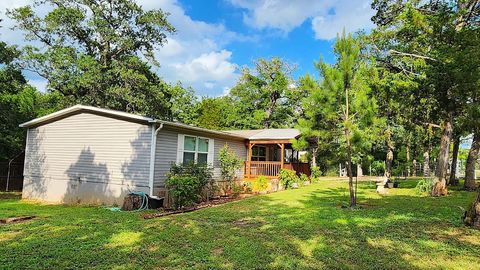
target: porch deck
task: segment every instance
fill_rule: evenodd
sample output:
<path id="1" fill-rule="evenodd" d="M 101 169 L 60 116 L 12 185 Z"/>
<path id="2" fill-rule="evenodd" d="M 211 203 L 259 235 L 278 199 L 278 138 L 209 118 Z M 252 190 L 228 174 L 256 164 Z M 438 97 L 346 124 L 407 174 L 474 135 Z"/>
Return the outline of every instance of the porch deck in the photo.
<path id="1" fill-rule="evenodd" d="M 310 164 L 306 163 L 297 162 L 289 163 L 283 163 L 283 165 L 281 161 L 251 161 L 249 165 L 247 160 L 244 164 L 244 172 L 245 178 L 255 178 L 259 176 L 265 176 L 269 178 L 277 178 L 282 168 L 296 171 L 298 174 L 302 173 L 310 176 L 311 172 L 310 168 Z M 250 168 L 250 171 L 247 169 Z"/>

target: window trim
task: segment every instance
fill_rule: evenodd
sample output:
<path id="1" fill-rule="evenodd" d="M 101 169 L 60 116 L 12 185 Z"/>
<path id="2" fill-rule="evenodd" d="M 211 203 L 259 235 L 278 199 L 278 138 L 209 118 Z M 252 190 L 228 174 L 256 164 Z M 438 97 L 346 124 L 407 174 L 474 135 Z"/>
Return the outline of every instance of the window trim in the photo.
<path id="1" fill-rule="evenodd" d="M 197 164 L 198 160 L 198 154 L 205 154 L 207 155 L 206 164 L 208 164 L 210 152 L 210 145 L 213 141 L 214 140 L 206 137 L 191 135 L 183 134 L 183 146 L 181 150 L 181 163 L 184 164 L 184 153 L 194 153 L 194 163 Z M 195 150 L 186 150 L 185 147 L 185 138 L 188 138 L 186 137 L 195 138 Z M 207 151 L 200 151 L 199 148 L 199 139 L 202 139 L 207 140 Z"/>

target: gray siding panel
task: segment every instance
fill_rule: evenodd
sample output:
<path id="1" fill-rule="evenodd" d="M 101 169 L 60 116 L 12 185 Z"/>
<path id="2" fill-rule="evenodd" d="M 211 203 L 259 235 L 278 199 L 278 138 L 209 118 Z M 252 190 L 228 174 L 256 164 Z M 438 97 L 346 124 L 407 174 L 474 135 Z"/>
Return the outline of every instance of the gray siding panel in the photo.
<path id="1" fill-rule="evenodd" d="M 159 131 L 157 135 L 157 139 L 155 157 L 154 188 L 160 188 L 164 187 L 166 176 L 170 169 L 171 163 L 176 162 L 177 148 L 178 132 L 166 127 Z"/>
<path id="2" fill-rule="evenodd" d="M 88 113 L 80 113 L 43 125 L 29 129 L 26 147 L 26 154 L 24 175 L 27 180 L 24 185 L 25 192 L 24 197 L 28 198 L 62 202 L 87 200 L 111 202 L 110 198 L 118 198 L 129 189 L 138 190 L 148 188 L 151 133 L 150 126 Z"/>
<path id="3" fill-rule="evenodd" d="M 220 179 L 220 166 L 218 156 L 220 149 L 227 143 L 236 153 L 241 159 L 245 160 L 247 157 L 247 149 L 243 141 L 223 138 L 213 135 L 199 132 L 176 129 L 168 126 L 160 130 L 157 137 L 157 141 L 155 159 L 155 163 L 154 186 L 156 189 L 160 188 L 164 188 L 165 184 L 166 176 L 168 174 L 172 162 L 176 162 L 177 152 L 177 146 L 178 134 L 182 134 L 210 138 L 214 139 L 214 176 L 217 180 Z M 240 179 L 243 178 L 243 167 L 236 173 Z"/>

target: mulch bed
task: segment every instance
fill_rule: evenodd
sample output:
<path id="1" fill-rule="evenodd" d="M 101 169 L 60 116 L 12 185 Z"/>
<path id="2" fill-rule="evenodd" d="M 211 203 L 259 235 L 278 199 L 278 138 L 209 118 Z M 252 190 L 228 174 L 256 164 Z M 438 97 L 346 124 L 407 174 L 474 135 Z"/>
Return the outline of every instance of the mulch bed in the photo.
<path id="1" fill-rule="evenodd" d="M 0 223 L 5 224 L 9 223 L 20 222 L 33 219 L 36 216 L 21 216 L 17 217 L 12 217 L 8 218 L 0 219 Z"/>
<path id="2" fill-rule="evenodd" d="M 144 219 L 150 219 L 162 217 L 177 214 L 189 212 L 206 208 L 214 207 L 227 203 L 231 202 L 238 201 L 246 197 L 253 196 L 250 194 L 241 194 L 244 195 L 236 198 L 228 197 L 221 197 L 211 200 L 208 202 L 203 202 L 196 205 L 192 207 L 176 210 L 170 209 L 165 209 L 164 211 L 157 213 L 147 213 L 140 215 Z"/>

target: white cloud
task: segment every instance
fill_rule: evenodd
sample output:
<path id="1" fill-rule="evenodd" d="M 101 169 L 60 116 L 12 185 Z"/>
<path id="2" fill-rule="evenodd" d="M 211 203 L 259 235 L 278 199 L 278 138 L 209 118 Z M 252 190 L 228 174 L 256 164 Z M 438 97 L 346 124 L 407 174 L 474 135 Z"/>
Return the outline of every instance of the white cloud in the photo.
<path id="1" fill-rule="evenodd" d="M 374 26 L 370 19 L 374 15 L 372 10 L 368 1 L 358 1 L 359 3 L 353 6 L 345 4 L 337 6 L 334 14 L 330 14 L 317 16 L 312 19 L 312 29 L 314 30 L 316 39 L 321 39 L 328 40 L 334 38 L 345 29 L 347 33 L 363 29 L 370 29 Z"/>
<path id="2" fill-rule="evenodd" d="M 328 40 L 335 38 L 337 33 L 341 32 L 344 28 L 350 32 L 356 31 L 362 29 L 370 29 L 372 26 L 370 19 L 373 14 L 373 10 L 370 7 L 371 0 L 319 0 L 315 1 L 307 0 L 300 0 L 296 1 L 286 0 L 230 0 L 234 6 L 242 8 L 246 10 L 244 14 L 244 22 L 250 26 L 259 29 L 276 29 L 281 31 L 287 33 L 299 26 L 308 20 L 312 20 L 312 28 L 315 33 L 315 38 L 319 39 Z"/>
<path id="3" fill-rule="evenodd" d="M 230 31 L 222 24 L 215 24 L 194 20 L 187 15 L 181 5 L 175 0 L 136 0 L 145 9 L 153 9 L 160 8 L 164 11 L 170 13 L 168 21 L 177 29 L 177 33 L 167 36 L 168 43 L 158 49 L 155 53 L 161 67 L 155 70 L 162 78 L 169 82 L 181 81 L 184 85 L 193 87 L 200 95 L 221 95 L 224 88 L 233 86 L 238 75 L 237 67 L 231 60 L 232 51 L 226 50 L 226 46 L 234 41 L 249 41 L 253 38 Z M 10 31 L 10 27 L 14 26 L 14 22 L 4 16 L 4 10 L 31 4 L 33 0 L 0 0 L 0 15 L 2 19 L 0 31 L 0 38 L 12 44 L 17 44 L 21 45 L 25 43 L 23 33 L 19 31 Z M 38 77 L 31 80 L 40 90 L 45 90 L 46 82 L 41 83 Z M 41 13 L 45 14 L 48 8 L 42 8 Z"/>
<path id="4" fill-rule="evenodd" d="M 218 52 L 212 52 L 203 54 L 198 57 L 184 63 L 179 63 L 171 65 L 174 69 L 178 71 L 178 74 L 183 82 L 194 82 L 200 80 L 206 80 L 207 82 L 203 84 L 208 88 L 212 88 L 216 82 L 227 82 L 236 79 L 236 65 L 230 62 L 229 62 L 232 52 L 225 50 Z"/>

